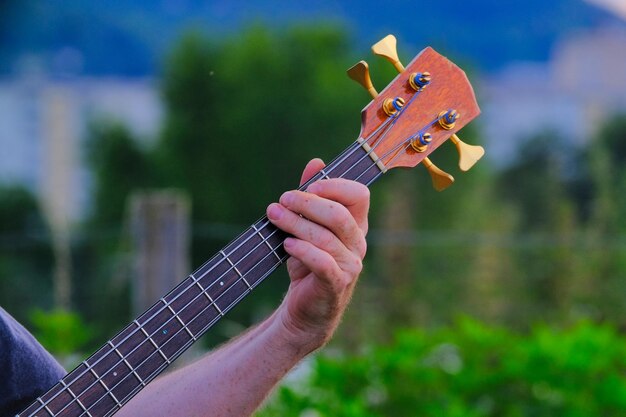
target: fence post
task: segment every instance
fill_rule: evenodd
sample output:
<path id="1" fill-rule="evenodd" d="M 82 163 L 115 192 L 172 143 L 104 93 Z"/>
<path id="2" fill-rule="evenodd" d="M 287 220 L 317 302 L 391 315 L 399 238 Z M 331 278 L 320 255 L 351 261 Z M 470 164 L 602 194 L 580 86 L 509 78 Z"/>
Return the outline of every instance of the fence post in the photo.
<path id="1" fill-rule="evenodd" d="M 130 204 L 131 218 L 131 238 L 134 256 L 134 271 L 132 283 L 133 303 L 133 312 L 137 315 L 144 311 L 178 283 L 184 279 L 189 272 L 190 210 L 189 200 L 184 193 L 176 190 L 141 191 L 131 196 Z"/>

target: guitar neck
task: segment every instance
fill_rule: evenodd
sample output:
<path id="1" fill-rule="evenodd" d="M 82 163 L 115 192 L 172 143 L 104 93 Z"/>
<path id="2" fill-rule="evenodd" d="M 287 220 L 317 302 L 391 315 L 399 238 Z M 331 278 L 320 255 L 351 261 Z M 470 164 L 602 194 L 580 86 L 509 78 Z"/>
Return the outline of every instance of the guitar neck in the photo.
<path id="1" fill-rule="evenodd" d="M 46 417 L 111 416 L 178 357 L 288 258 L 282 244 L 288 235 L 279 230 L 265 216 L 251 226 L 136 319 L 16 417 Z M 384 168 L 367 144 L 361 141 L 356 141 L 301 188 L 316 180 L 328 178 L 345 178 L 369 185 L 384 172 Z"/>

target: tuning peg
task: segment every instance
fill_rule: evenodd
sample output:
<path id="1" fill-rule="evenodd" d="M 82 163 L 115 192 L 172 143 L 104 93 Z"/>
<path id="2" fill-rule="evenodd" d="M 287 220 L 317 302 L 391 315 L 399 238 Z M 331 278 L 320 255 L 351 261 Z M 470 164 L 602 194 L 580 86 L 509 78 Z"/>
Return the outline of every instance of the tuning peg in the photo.
<path id="1" fill-rule="evenodd" d="M 463 171 L 468 171 L 478 160 L 484 156 L 485 152 L 483 146 L 474 145 L 470 145 L 460 140 L 456 134 L 453 134 L 450 139 L 456 147 L 459 154 L 459 168 Z"/>
<path id="2" fill-rule="evenodd" d="M 396 46 L 397 41 L 394 35 L 388 35 L 372 46 L 372 52 L 376 55 L 383 57 L 393 64 L 397 71 L 400 73 L 404 71 L 404 67 L 400 61 L 398 57 Z"/>
<path id="3" fill-rule="evenodd" d="M 365 88 L 372 98 L 376 98 L 378 95 L 378 93 L 374 87 L 370 77 L 368 64 L 364 61 L 360 61 L 346 71 L 348 76 L 355 81 Z"/>
<path id="4" fill-rule="evenodd" d="M 454 178 L 449 174 L 438 168 L 430 159 L 426 157 L 422 160 L 424 165 L 428 171 L 432 179 L 433 186 L 437 191 L 441 191 L 449 187 L 454 182 Z"/>

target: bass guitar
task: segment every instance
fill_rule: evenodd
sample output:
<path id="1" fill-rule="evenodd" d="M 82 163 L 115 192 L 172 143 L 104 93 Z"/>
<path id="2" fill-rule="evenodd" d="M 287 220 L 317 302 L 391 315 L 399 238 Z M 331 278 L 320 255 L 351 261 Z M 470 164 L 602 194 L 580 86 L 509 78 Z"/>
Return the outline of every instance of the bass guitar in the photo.
<path id="1" fill-rule="evenodd" d="M 105 344 L 16 417 L 110 417 L 168 366 L 288 258 L 282 244 L 287 235 L 263 217 L 256 222 Z M 300 189 L 305 189 L 310 182 L 331 178 L 345 178 L 369 185 L 391 169 L 398 167 L 413 167 L 421 163 L 426 167 L 437 190 L 442 190 L 452 184 L 454 178 L 434 165 L 428 156 L 449 139 L 458 148 L 460 170 L 467 171 L 484 153 L 483 147 L 465 144 L 455 133 L 480 113 L 471 84 L 462 70 L 429 47 L 421 51 L 406 68 L 401 64 L 396 52 L 396 39 L 390 34 L 372 47 L 373 52 L 391 62 L 400 74 L 383 90 L 378 93 L 371 82 L 367 63 L 361 61 L 348 70 L 348 75 L 362 85 L 373 98 L 362 112 L 361 131 L 357 139 Z"/>

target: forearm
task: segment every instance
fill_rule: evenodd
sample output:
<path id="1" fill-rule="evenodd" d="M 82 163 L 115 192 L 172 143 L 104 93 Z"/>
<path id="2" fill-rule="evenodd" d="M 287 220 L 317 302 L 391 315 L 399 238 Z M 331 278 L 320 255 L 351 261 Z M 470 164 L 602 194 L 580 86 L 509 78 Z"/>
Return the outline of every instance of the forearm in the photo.
<path id="1" fill-rule="evenodd" d="M 279 315 L 275 314 L 246 333 L 194 363 L 161 378 L 150 384 L 117 413 L 121 417 L 153 416 L 184 417 L 219 416 L 247 416 L 253 413 L 276 384 L 308 351 L 288 342 L 288 338 L 280 321 Z"/>

